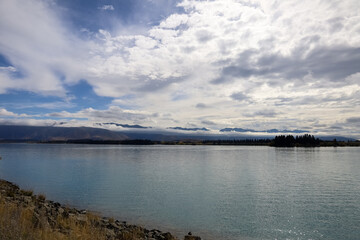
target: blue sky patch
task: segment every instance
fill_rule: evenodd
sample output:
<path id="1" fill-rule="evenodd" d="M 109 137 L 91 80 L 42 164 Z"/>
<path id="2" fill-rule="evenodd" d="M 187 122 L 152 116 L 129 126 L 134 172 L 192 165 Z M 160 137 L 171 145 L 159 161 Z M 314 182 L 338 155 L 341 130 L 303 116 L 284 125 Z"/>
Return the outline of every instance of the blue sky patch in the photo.
<path id="1" fill-rule="evenodd" d="M 12 112 L 19 114 L 24 113 L 29 115 L 44 114 L 65 110 L 69 112 L 76 112 L 86 108 L 104 109 L 108 108 L 112 100 L 110 97 L 103 97 L 96 95 L 91 86 L 85 81 L 80 81 L 78 84 L 66 87 L 68 94 L 66 99 L 54 96 L 45 96 L 26 91 L 11 91 L 5 94 L 0 94 L 0 108 L 4 108 Z"/>

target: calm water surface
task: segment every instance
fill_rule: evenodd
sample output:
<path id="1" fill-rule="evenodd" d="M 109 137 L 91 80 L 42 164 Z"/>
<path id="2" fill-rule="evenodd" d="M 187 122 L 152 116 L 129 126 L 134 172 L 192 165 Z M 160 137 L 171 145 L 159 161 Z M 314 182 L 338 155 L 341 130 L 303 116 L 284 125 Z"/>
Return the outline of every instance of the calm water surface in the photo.
<path id="1" fill-rule="evenodd" d="M 266 239 L 294 239 L 360 240 L 360 148 L 281 148 L 238 146 L 126 146 L 11 144 L 0 144 L 0 177 L 18 184 L 22 187 L 32 189 L 38 193 L 43 193 L 50 199 L 81 208 L 88 208 L 119 219 L 176 233 L 181 236 L 190 231 L 201 236 L 205 239 L 221 239 L 228 240 L 247 239 L 251 240 Z"/>

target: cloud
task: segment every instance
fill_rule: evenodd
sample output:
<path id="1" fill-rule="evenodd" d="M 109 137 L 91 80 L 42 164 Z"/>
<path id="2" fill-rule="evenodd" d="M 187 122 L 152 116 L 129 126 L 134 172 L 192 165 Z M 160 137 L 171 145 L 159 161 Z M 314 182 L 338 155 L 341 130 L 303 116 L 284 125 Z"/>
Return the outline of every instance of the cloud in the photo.
<path id="1" fill-rule="evenodd" d="M 9 111 L 4 108 L 0 108 L 0 117 L 15 117 L 17 118 L 30 117 L 29 115 L 25 114 L 17 114 Z"/>
<path id="2" fill-rule="evenodd" d="M 263 130 L 245 129 L 241 128 L 223 128 L 225 129 L 221 129 L 220 132 L 232 132 L 249 133 L 309 133 L 309 131 L 305 130 L 297 130 L 299 129 L 294 130 L 290 130 L 286 129 L 282 130 L 275 129 Z"/>
<path id="3" fill-rule="evenodd" d="M 339 1 L 306 0 L 302 1 L 291 0 L 287 1 L 239 1 L 235 0 L 207 1 L 184 0 L 179 1 L 175 12 L 174 1 L 147 1 L 144 5 L 152 3 L 160 8 L 148 9 L 153 15 L 159 12 L 167 14 L 153 18 L 144 17 L 142 25 L 126 25 L 126 21 L 113 21 L 114 28 L 93 29 L 81 32 L 68 24 L 66 13 L 60 11 L 61 1 L 56 4 L 46 1 L 30 0 L 25 2 L 18 0 L 2 0 L 0 4 L 0 52 L 11 64 L 0 68 L 0 94 L 18 90 L 32 91 L 44 95 L 66 97 L 69 93 L 66 86 L 84 79 L 90 84 L 96 95 L 112 98 L 112 103 L 104 109 L 86 108 L 72 113 L 68 111 L 52 113 L 46 117 L 89 119 L 93 121 L 98 119 L 123 120 L 128 124 L 139 123 L 144 124 L 152 123 L 158 126 L 186 125 L 187 122 L 201 123 L 207 116 L 220 127 L 237 126 L 245 122 L 251 129 L 250 118 L 257 118 L 263 129 L 303 129 L 310 119 L 319 119 L 319 123 L 330 126 L 355 116 L 359 110 L 360 76 L 360 37 L 357 33 L 360 27 L 359 14 L 360 2 L 355 0 Z M 136 12 L 133 7 L 131 13 L 126 19 L 140 19 L 136 14 L 140 15 L 146 11 Z M 343 131 L 353 132 L 358 130 L 349 126 Z M 119 11 L 115 2 L 111 7 Z M 261 122 L 261 118 L 271 118 Z M 158 112 L 157 118 L 151 115 Z M 114 15 L 99 13 L 103 16 Z"/>
<path id="4" fill-rule="evenodd" d="M 176 130 L 187 131 L 209 131 L 209 129 L 205 128 L 191 128 L 175 127 L 169 127 L 168 129 Z"/>
<path id="5" fill-rule="evenodd" d="M 139 125 L 131 125 L 127 124 L 111 123 L 96 123 L 96 125 L 101 126 L 111 125 L 124 128 L 139 129 L 147 129 L 152 127 L 146 127 Z"/>
<path id="6" fill-rule="evenodd" d="M 241 92 L 238 92 L 231 94 L 230 97 L 235 100 L 240 101 L 244 101 L 249 99 L 249 97 L 245 94 Z"/>
<path id="7" fill-rule="evenodd" d="M 198 105 L 197 103 L 195 107 L 199 109 L 204 109 L 210 107 L 204 103 L 198 103 Z"/>
<path id="8" fill-rule="evenodd" d="M 360 117 L 353 117 L 346 119 L 346 122 L 349 123 L 354 123 L 356 124 L 360 123 Z"/>
<path id="9" fill-rule="evenodd" d="M 0 2 L 0 27 L 2 34 L 0 41 L 0 52 L 8 59 L 12 66 L 7 66 L 8 72 L 1 71 L 0 76 L 0 93 L 8 91 L 10 89 L 25 90 L 47 95 L 51 95 L 64 96 L 66 92 L 63 86 L 63 82 L 77 81 L 80 76 L 82 61 L 78 61 L 81 56 L 82 44 L 66 29 L 58 18 L 56 13 L 50 7 L 48 1 L 40 1 L 30 0 L 25 2 L 18 0 L 5 0 Z M 20 74 L 11 74 L 16 70 Z"/>
<path id="10" fill-rule="evenodd" d="M 112 5 L 104 5 L 98 8 L 100 10 L 111 11 L 115 10 L 114 6 Z"/>
<path id="11" fill-rule="evenodd" d="M 119 107 L 115 106 L 111 106 L 107 109 L 103 110 L 98 110 L 91 108 L 87 108 L 73 113 L 66 111 L 57 112 L 46 114 L 47 117 L 61 118 L 78 119 L 86 119 L 92 121 L 102 122 L 109 121 L 118 121 L 131 122 L 148 121 L 152 118 L 156 118 L 156 115 L 150 113 L 132 110 L 125 110 Z"/>
<path id="12" fill-rule="evenodd" d="M 203 124 L 212 126 L 217 125 L 215 122 L 208 120 L 202 120 L 201 123 Z"/>
<path id="13" fill-rule="evenodd" d="M 271 109 L 263 109 L 263 110 L 252 112 L 254 113 L 248 114 L 244 114 L 244 116 L 249 117 L 263 117 L 272 118 L 276 117 L 279 113 Z"/>
<path id="14" fill-rule="evenodd" d="M 0 67 L 0 72 L 13 72 L 13 73 L 17 71 L 15 67 L 11 66 L 7 66 L 9 67 Z"/>
<path id="15" fill-rule="evenodd" d="M 284 56 L 278 53 L 272 53 L 267 55 L 260 51 L 247 51 L 240 53 L 239 57 L 235 62 L 223 68 L 220 77 L 212 82 L 216 84 L 232 81 L 243 78 L 256 77 L 264 77 L 270 79 L 283 79 L 287 81 L 293 79 L 303 79 L 310 74 L 315 78 L 327 79 L 331 81 L 342 81 L 346 78 L 358 72 L 360 68 L 360 48 L 345 46 L 336 46 L 316 48 L 305 55 L 306 50 L 305 46 L 300 46 L 299 49 L 295 49 L 290 56 Z"/>

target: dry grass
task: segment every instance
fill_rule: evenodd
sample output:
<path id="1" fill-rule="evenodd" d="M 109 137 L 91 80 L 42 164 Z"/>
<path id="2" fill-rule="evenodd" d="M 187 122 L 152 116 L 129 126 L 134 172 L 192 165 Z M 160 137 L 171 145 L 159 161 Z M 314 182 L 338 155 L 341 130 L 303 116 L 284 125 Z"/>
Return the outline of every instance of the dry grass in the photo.
<path id="1" fill-rule="evenodd" d="M 45 201 L 46 200 L 46 196 L 43 194 L 39 194 L 38 196 L 38 200 L 41 201 Z"/>
<path id="2" fill-rule="evenodd" d="M 20 193 L 25 196 L 32 196 L 33 195 L 33 191 L 31 190 L 20 190 Z"/>
<path id="3" fill-rule="evenodd" d="M 30 190 L 22 190 L 17 186 L 9 182 L 0 179 L 0 240 L 116 240 L 137 240 L 146 238 L 144 229 L 135 225 L 120 226 L 114 218 L 105 219 L 101 218 L 97 215 L 90 213 L 82 214 L 77 210 L 54 204 L 50 201 L 46 201 L 46 197 L 42 194 L 36 195 Z M 162 239 L 175 239 L 171 236 L 166 236 Z"/>
<path id="4" fill-rule="evenodd" d="M 74 218 L 59 216 L 56 220 L 55 227 L 50 227 L 45 216 L 37 216 L 33 209 L 20 207 L 13 203 L 6 203 L 0 199 L 0 240 L 79 240 L 106 240 L 106 235 L 105 230 L 93 225 L 99 218 L 92 214 L 87 214 L 86 221 L 81 222 L 81 223 Z"/>

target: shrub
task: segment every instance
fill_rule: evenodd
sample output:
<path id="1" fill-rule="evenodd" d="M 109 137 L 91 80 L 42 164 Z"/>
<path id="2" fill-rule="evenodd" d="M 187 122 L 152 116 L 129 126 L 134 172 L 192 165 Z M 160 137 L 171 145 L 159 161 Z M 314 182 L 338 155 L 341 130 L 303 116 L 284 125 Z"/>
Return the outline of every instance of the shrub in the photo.
<path id="1" fill-rule="evenodd" d="M 39 194 L 38 196 L 38 200 L 41 201 L 45 201 L 46 197 L 44 194 Z"/>
<path id="2" fill-rule="evenodd" d="M 23 195 L 28 196 L 32 196 L 33 195 L 33 191 L 31 190 L 22 190 L 19 192 Z"/>

